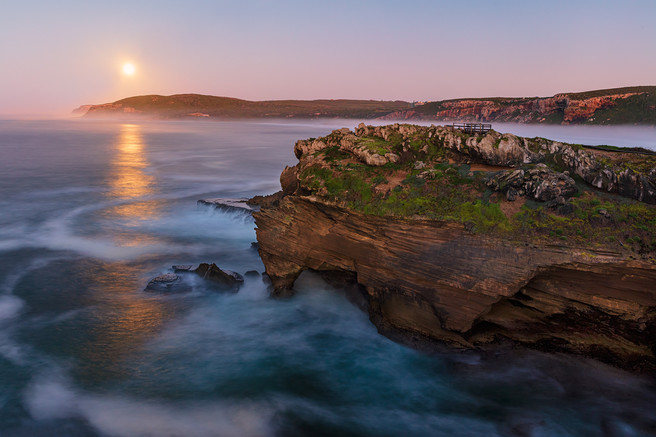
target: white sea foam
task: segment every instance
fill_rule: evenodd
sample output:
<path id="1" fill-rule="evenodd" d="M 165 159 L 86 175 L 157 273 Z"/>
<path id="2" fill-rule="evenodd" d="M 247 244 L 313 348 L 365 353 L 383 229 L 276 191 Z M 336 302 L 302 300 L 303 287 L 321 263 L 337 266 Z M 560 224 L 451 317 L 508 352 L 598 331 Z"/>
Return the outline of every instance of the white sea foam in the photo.
<path id="1" fill-rule="evenodd" d="M 71 251 L 96 258 L 109 260 L 134 259 L 145 254 L 155 252 L 165 252 L 171 247 L 164 243 L 144 244 L 136 246 L 121 246 L 111 239 L 107 238 L 76 235 L 73 230 L 75 226 L 75 218 L 91 208 L 83 207 L 71 211 L 66 214 L 49 220 L 37 228 L 27 229 L 26 227 L 14 229 L 12 235 L 16 237 L 0 242 L 0 250 L 14 250 L 22 248 L 45 248 L 53 250 Z"/>
<path id="2" fill-rule="evenodd" d="M 22 365 L 26 364 L 26 355 L 23 347 L 22 347 L 10 338 L 7 331 L 0 331 L 0 355 L 4 358 L 17 365 Z"/>
<path id="3" fill-rule="evenodd" d="M 87 393 L 73 388 L 67 380 L 59 375 L 48 374 L 33 381 L 24 393 L 24 400 L 33 418 L 39 420 L 72 418 L 76 417 L 85 419 L 99 432 L 108 435 L 120 437 L 147 436 L 190 437 L 261 437 L 274 435 L 269 425 L 274 411 L 266 404 L 254 402 L 204 402 L 186 401 L 164 402 L 118 395 L 114 394 L 102 395 Z"/>
<path id="4" fill-rule="evenodd" d="M 81 216 L 99 210 L 104 210 L 119 204 L 108 203 L 79 207 L 59 216 L 52 218 L 37 226 L 31 226 L 16 224 L 0 231 L 0 251 L 8 251 L 26 248 L 45 248 L 57 251 L 70 251 L 95 258 L 112 261 L 119 260 L 132 260 L 151 253 L 176 253 L 181 251 L 192 254 L 203 254 L 219 238 L 222 242 L 222 246 L 244 246 L 246 242 L 254 240 L 253 223 L 252 217 L 238 212 L 226 212 L 207 206 L 198 207 L 194 204 L 189 204 L 189 209 L 171 214 L 165 214 L 155 219 L 138 221 L 130 226 L 131 232 L 144 233 L 149 237 L 143 242 L 135 245 L 132 239 L 126 244 L 100 234 L 80 235 L 76 229 Z M 158 237 L 158 235 L 175 235 L 181 237 L 196 237 L 199 242 L 178 247 Z"/>
<path id="5" fill-rule="evenodd" d="M 0 323 L 2 323 L 17 316 L 24 305 L 24 302 L 19 298 L 12 295 L 2 295 L 0 298 Z"/>

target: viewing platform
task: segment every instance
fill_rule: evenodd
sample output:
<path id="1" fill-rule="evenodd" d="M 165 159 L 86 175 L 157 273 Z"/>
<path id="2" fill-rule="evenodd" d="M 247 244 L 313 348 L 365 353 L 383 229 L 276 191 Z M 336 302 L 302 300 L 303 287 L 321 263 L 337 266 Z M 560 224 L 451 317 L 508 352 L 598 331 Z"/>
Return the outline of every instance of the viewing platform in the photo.
<path id="1" fill-rule="evenodd" d="M 451 125 L 455 129 L 461 130 L 462 132 L 470 134 L 485 134 L 492 129 L 492 124 L 476 123 L 467 123 L 457 124 L 455 123 Z"/>

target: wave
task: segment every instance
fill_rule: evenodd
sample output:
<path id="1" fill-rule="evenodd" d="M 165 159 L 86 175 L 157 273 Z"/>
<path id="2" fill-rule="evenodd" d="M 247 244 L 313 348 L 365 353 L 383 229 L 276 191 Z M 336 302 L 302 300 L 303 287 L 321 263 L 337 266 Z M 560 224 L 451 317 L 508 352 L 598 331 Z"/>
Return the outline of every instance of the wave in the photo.
<path id="1" fill-rule="evenodd" d="M 37 420 L 80 418 L 84 419 L 101 434 L 122 437 L 130 437 L 142 435 L 181 437 L 262 437 L 275 435 L 270 425 L 274 410 L 265 402 L 246 402 L 234 400 L 229 402 L 209 401 L 174 401 L 166 402 L 125 396 L 118 394 L 99 395 L 75 389 L 69 381 L 59 373 L 48 373 L 34 379 L 24 393 L 24 402 L 33 418 Z"/>

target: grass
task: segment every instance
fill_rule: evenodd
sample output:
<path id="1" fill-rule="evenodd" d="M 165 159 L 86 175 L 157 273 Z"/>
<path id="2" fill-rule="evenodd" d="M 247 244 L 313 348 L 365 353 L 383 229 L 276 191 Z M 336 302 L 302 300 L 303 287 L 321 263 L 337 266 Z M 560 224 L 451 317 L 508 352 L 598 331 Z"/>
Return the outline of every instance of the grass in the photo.
<path id="1" fill-rule="evenodd" d="M 656 229 L 656 207 L 650 205 L 616 196 L 606 195 L 604 199 L 592 190 L 579 197 L 570 199 L 575 210 L 570 214 L 561 215 L 554 211 L 540 206 L 534 207 L 526 205 L 512 219 L 513 230 L 525 235 L 531 235 L 536 238 L 544 238 L 558 236 L 560 239 L 582 243 L 593 243 L 602 244 L 610 242 L 617 242 L 630 247 L 639 253 L 652 252 L 656 251 L 656 235 L 653 230 Z"/>
<path id="2" fill-rule="evenodd" d="M 370 151 L 378 154 L 382 156 L 390 152 L 390 148 L 388 143 L 382 139 L 373 137 L 375 138 L 363 138 L 357 142 L 357 145 L 366 147 Z"/>
<path id="3" fill-rule="evenodd" d="M 656 254 L 656 206 L 597 191 L 578 179 L 579 194 L 571 198 L 569 209 L 548 208 L 545 203 L 527 199 L 517 213 L 504 212 L 505 196 L 491 191 L 484 182 L 493 172 L 481 171 L 472 172 L 470 165 L 454 163 L 452 152 L 446 149 L 439 140 L 418 135 L 404 140 L 395 136 L 388 141 L 373 137 L 366 138 L 362 142 L 377 153 L 384 154 L 393 151 L 401 156 L 401 162 L 377 167 L 357 162 L 347 153 L 334 146 L 325 148 L 314 155 L 322 160 L 312 160 L 300 172 L 301 185 L 315 195 L 364 214 L 405 218 L 413 217 L 462 223 L 470 232 L 500 236 L 510 240 L 525 241 L 546 241 L 570 244 L 608 246 L 629 248 L 639 254 Z M 656 157 L 641 157 L 637 160 L 622 164 L 643 171 L 656 167 Z M 527 139 L 530 149 L 538 149 L 548 141 L 540 138 Z M 557 159 L 552 157 L 545 162 L 553 169 L 561 169 Z M 414 169 L 418 159 L 426 163 L 422 169 Z"/>

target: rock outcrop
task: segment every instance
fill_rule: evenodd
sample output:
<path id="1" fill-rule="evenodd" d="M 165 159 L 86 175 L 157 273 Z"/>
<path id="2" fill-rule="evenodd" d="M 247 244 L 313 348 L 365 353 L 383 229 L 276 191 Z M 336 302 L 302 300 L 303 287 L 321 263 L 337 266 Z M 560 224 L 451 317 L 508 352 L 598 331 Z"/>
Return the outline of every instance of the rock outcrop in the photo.
<path id="1" fill-rule="evenodd" d="M 150 280 L 144 291 L 175 292 L 187 292 L 192 290 L 192 284 L 185 280 L 185 275 L 192 274 L 196 275 L 207 281 L 211 288 L 221 291 L 227 291 L 237 293 L 244 281 L 243 276 L 238 273 L 228 270 L 223 270 L 215 264 L 202 263 L 196 266 L 192 265 L 173 265 L 172 269 L 175 273 L 164 273 Z"/>
<path id="2" fill-rule="evenodd" d="M 493 132 L 485 136 L 468 136 L 449 128 L 397 125 L 376 127 L 360 125 L 354 132 L 339 130 L 324 138 L 297 142 L 295 149 L 300 164 L 286 169 L 281 178 L 283 192 L 254 214 L 260 253 L 275 296 L 292 293 L 295 279 L 305 269 L 355 278 L 365 298 L 370 317 L 382 333 L 404 341 L 439 341 L 466 348 L 483 348 L 506 340 L 547 351 L 564 351 L 592 357 L 624 368 L 640 371 L 656 371 L 656 249 L 654 231 L 644 224 L 656 219 L 653 194 L 653 170 L 642 165 L 653 157 L 633 156 L 635 179 L 622 179 L 618 157 L 542 139 L 529 139 Z M 598 200 L 599 192 L 582 181 L 595 180 L 600 174 L 620 185 L 600 185 L 607 191 L 629 195 L 643 203 L 612 196 Z M 397 162 L 389 160 L 381 166 L 369 159 L 363 147 L 383 158 L 390 152 L 398 156 Z M 511 210 L 519 199 L 529 199 L 537 205 L 524 210 Z M 498 192 L 487 199 L 489 186 Z M 566 203 L 570 208 L 552 209 Z"/>
<path id="3" fill-rule="evenodd" d="M 574 179 L 570 177 L 568 173 L 560 173 L 552 170 L 544 164 L 540 163 L 533 168 L 526 170 L 520 169 L 503 171 L 494 175 L 487 181 L 487 185 L 496 191 L 502 192 L 506 194 L 507 200 L 513 201 L 519 196 L 526 196 L 534 200 L 545 202 L 555 201 L 560 204 L 565 204 L 566 200 L 578 192 Z"/>
<path id="4" fill-rule="evenodd" d="M 389 120 L 429 120 L 452 121 L 501 122 L 532 123 L 589 124 L 656 123 L 656 93 L 653 87 L 629 87 L 580 93 L 560 93 L 552 97 L 459 99 L 431 102 L 403 111 L 397 111 L 383 118 Z"/>
<path id="5" fill-rule="evenodd" d="M 228 270 L 223 270 L 213 263 L 212 264 L 202 263 L 194 270 L 197 275 L 206 280 L 211 282 L 223 290 L 228 291 L 237 292 L 244 281 L 243 276 L 235 272 Z"/>
<path id="6" fill-rule="evenodd" d="M 191 290 L 191 286 L 183 281 L 181 277 L 174 273 L 166 273 L 157 276 L 149 281 L 144 291 L 161 292 L 187 292 Z"/>
<path id="7" fill-rule="evenodd" d="M 524 138 L 509 134 L 503 134 L 493 131 L 481 136 L 466 136 L 452 127 L 432 126 L 428 127 L 408 125 L 368 126 L 362 124 L 352 133 L 341 133 L 329 145 L 340 145 L 345 142 L 354 142 L 353 137 L 378 137 L 387 141 L 394 135 L 399 135 L 405 140 L 414 136 L 425 136 L 441 146 L 458 153 L 465 162 L 479 162 L 494 166 L 518 167 L 528 164 L 550 163 L 562 167 L 597 188 L 656 205 L 656 154 L 642 155 L 619 151 L 611 152 L 539 138 Z M 297 158 L 303 155 L 303 141 L 298 141 L 295 148 Z"/>

